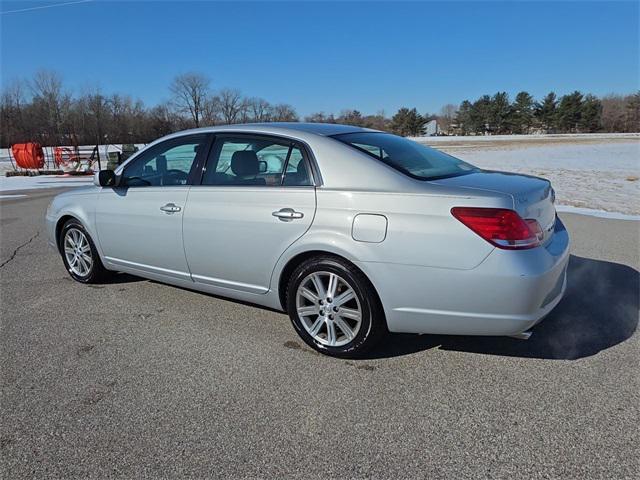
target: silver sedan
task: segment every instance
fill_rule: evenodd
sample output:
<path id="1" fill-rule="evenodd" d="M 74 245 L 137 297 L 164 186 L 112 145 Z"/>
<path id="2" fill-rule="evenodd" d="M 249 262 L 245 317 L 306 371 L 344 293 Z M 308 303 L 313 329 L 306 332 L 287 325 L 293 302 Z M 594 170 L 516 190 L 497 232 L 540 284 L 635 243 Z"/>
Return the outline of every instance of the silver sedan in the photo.
<path id="1" fill-rule="evenodd" d="M 173 134 L 153 142 L 114 171 L 98 171 L 94 186 L 62 193 L 53 199 L 46 216 L 50 244 L 59 252 L 71 277 L 84 284 L 103 281 L 114 272 L 125 272 L 174 285 L 286 311 L 303 341 L 323 353 L 342 357 L 362 354 L 388 331 L 430 334 L 530 336 L 529 330 L 555 307 L 565 291 L 569 244 L 568 233 L 554 211 L 554 193 L 547 179 L 482 170 L 451 156 L 391 134 L 351 126 L 327 124 L 275 123 L 204 128 Z"/>

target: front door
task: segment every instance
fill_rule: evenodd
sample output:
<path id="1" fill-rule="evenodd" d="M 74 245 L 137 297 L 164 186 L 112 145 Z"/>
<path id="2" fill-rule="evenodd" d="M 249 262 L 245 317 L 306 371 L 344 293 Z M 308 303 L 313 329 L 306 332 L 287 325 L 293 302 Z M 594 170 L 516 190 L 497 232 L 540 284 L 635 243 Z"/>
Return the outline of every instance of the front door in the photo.
<path id="1" fill-rule="evenodd" d="M 162 142 L 141 153 L 125 166 L 117 188 L 104 188 L 100 191 L 96 209 L 96 222 L 99 242 L 108 263 L 116 267 L 123 267 L 128 271 L 137 271 L 190 280 L 182 239 L 182 220 L 192 178 L 195 174 L 198 155 L 204 155 L 208 137 L 204 133 L 179 137 Z"/>
<path id="2" fill-rule="evenodd" d="M 272 272 L 279 257 L 287 248 L 307 231 L 313 219 L 316 204 L 314 183 L 303 146 L 289 140 L 276 137 L 253 135 L 226 135 L 217 135 L 200 186 L 194 185 L 190 192 L 183 225 L 184 244 L 188 263 L 194 281 L 221 288 L 261 294 L 268 291 Z"/>

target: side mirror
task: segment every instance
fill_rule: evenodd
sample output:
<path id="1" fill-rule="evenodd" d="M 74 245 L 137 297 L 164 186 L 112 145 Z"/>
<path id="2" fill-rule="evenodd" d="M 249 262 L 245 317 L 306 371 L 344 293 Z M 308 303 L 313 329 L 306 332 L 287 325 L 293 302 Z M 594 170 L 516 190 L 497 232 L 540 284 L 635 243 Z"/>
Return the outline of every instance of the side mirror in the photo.
<path id="1" fill-rule="evenodd" d="M 268 168 L 268 164 L 266 161 L 262 160 L 260 161 L 259 162 L 259 173 L 263 173 L 267 172 Z"/>
<path id="2" fill-rule="evenodd" d="M 116 186 L 116 176 L 114 170 L 101 170 L 95 174 L 94 179 L 94 184 L 104 187 L 112 187 Z"/>

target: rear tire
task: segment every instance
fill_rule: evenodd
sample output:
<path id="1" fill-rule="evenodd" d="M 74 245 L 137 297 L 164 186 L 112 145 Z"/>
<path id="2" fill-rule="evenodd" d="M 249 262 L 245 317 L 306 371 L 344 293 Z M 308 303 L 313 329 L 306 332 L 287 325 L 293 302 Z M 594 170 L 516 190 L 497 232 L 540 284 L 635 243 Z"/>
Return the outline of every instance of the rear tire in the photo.
<path id="1" fill-rule="evenodd" d="M 288 312 L 293 325 L 300 337 L 310 346 L 323 354 L 345 358 L 358 357 L 372 348 L 387 330 L 383 310 L 375 290 L 364 274 L 348 262 L 338 257 L 328 255 L 310 258 L 296 268 L 289 280 L 286 293 Z"/>
<path id="2" fill-rule="evenodd" d="M 71 219 L 65 223 L 60 233 L 59 243 L 61 256 L 66 269 L 71 277 L 78 282 L 87 284 L 100 283 L 110 276 L 110 272 L 104 268 L 94 243 L 89 234 L 81 223 L 75 219 Z"/>

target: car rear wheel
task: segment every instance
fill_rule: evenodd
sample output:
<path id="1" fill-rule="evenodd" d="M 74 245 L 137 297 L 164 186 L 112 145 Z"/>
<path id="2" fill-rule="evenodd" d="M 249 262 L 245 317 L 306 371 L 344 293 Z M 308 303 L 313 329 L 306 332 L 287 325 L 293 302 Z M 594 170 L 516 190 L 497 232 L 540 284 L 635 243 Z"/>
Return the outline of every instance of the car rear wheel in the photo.
<path id="1" fill-rule="evenodd" d="M 290 279 L 287 289 L 287 309 L 292 322 L 297 332 L 306 343 L 321 353 L 342 357 L 354 357 L 362 354 L 369 350 L 386 330 L 383 312 L 376 294 L 368 279 L 359 270 L 349 263 L 337 257 L 323 256 L 307 260 L 296 269 Z"/>
<path id="2" fill-rule="evenodd" d="M 61 254 L 65 267 L 72 278 L 77 281 L 83 283 L 97 283 L 105 279 L 109 273 L 104 267 L 101 261 L 91 237 L 81 223 L 73 219 L 66 222 L 62 229 L 59 242 Z"/>

